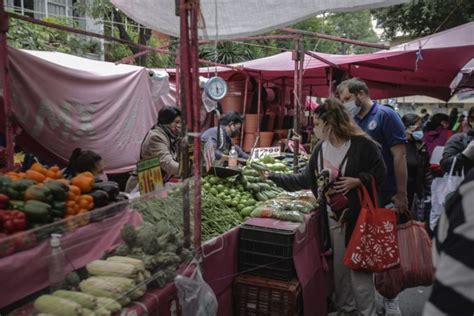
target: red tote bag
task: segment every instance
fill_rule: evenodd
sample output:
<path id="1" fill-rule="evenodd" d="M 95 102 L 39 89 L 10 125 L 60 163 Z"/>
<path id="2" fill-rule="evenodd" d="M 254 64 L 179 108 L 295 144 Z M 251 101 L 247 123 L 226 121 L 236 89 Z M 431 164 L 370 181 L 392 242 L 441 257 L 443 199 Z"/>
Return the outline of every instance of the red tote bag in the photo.
<path id="1" fill-rule="evenodd" d="M 359 198 L 361 202 L 361 209 L 352 235 L 344 255 L 343 262 L 346 266 L 353 270 L 358 270 L 372 272 L 382 272 L 392 268 L 398 266 L 400 262 L 396 229 L 397 223 L 396 214 L 393 209 L 379 208 L 377 199 L 373 204 L 371 197 L 364 185 L 359 190 Z M 374 179 L 372 179 L 372 184 L 373 196 L 377 198 Z"/>
<path id="2" fill-rule="evenodd" d="M 434 270 L 431 251 L 431 241 L 425 228 L 424 223 L 412 220 L 398 226 L 397 229 L 400 258 L 401 261 L 399 267 L 380 273 L 375 274 L 375 284 L 377 291 L 386 298 L 390 299 L 395 298 L 403 289 L 421 286 L 429 286 L 433 284 L 434 278 Z"/>

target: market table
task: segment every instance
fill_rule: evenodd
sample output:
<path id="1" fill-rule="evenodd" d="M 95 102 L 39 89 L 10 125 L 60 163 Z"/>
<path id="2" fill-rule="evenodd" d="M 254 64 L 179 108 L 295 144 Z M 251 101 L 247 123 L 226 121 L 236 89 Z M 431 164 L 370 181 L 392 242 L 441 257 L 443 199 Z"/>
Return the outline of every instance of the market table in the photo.
<path id="1" fill-rule="evenodd" d="M 65 269 L 67 273 L 82 267 L 94 260 L 101 258 L 105 252 L 112 249 L 121 243 L 121 229 L 125 223 L 129 223 L 137 226 L 142 223 L 142 218 L 139 212 L 135 210 L 127 208 L 113 216 L 106 218 L 99 222 L 95 222 L 79 228 L 73 232 L 68 233 L 61 237 L 61 245 L 65 254 L 66 260 L 66 265 Z M 48 268 L 51 249 L 48 239 L 33 248 L 20 252 L 4 258 L 0 258 L 0 308 L 5 307 L 29 295 L 48 287 L 49 281 L 49 272 Z"/>
<path id="2" fill-rule="evenodd" d="M 319 211 L 305 216 L 304 224 L 289 222 L 266 218 L 257 218 L 249 219 L 245 224 L 278 229 L 296 231 L 293 248 L 293 257 L 296 271 L 303 290 L 304 310 L 304 315 L 327 315 L 327 297 L 329 290 L 328 266 L 321 251 L 318 220 L 320 216 Z M 232 284 L 234 279 L 238 274 L 238 252 L 239 226 L 214 239 L 203 245 L 203 274 L 204 278 L 214 291 L 219 302 L 218 315 L 233 315 L 233 309 Z"/>

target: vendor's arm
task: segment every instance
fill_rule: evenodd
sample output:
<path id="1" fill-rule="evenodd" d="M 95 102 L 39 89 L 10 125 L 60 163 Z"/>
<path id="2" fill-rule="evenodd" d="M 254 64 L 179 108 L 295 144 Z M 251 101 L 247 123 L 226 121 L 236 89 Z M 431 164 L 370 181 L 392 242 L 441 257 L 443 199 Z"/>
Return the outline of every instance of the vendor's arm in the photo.
<path id="1" fill-rule="evenodd" d="M 168 142 L 160 137 L 159 135 L 153 135 L 148 145 L 148 151 L 150 156 L 159 158 L 161 168 L 167 175 L 171 175 L 175 176 L 179 174 L 179 162 L 174 159 L 172 155 L 168 146 Z"/>
<path id="2" fill-rule="evenodd" d="M 249 157 L 249 155 L 243 151 L 241 147 L 237 145 L 234 145 L 235 148 L 238 154 L 239 158 L 248 159 Z"/>

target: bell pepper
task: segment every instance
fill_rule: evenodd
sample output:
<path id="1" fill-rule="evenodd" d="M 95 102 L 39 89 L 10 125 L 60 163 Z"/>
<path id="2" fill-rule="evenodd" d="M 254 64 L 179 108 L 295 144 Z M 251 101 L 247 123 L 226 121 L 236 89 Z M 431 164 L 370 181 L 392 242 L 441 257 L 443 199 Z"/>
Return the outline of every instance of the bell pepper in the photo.
<path id="1" fill-rule="evenodd" d="M 56 201 L 52 204 L 52 208 L 51 212 L 53 217 L 59 218 L 63 218 L 66 212 L 67 207 L 66 206 L 66 202 Z"/>
<path id="2" fill-rule="evenodd" d="M 68 186 L 61 182 L 53 180 L 50 180 L 45 183 L 45 187 L 49 188 L 51 190 L 53 197 L 55 201 L 65 201 L 67 197 L 67 193 L 69 192 L 69 186 Z"/>
<path id="3" fill-rule="evenodd" d="M 33 180 L 23 179 L 24 180 L 19 180 L 12 183 L 11 186 L 11 187 L 19 192 L 23 192 L 23 193 L 31 186 L 36 184 L 37 183 Z"/>
<path id="4" fill-rule="evenodd" d="M 9 205 L 9 209 L 16 210 L 24 211 L 25 202 L 21 200 L 10 200 Z"/>
<path id="5" fill-rule="evenodd" d="M 8 190 L 11 185 L 13 182 L 11 179 L 6 176 L 0 175 L 0 193 L 9 195 L 7 194 Z"/>
<path id="6" fill-rule="evenodd" d="M 9 206 L 8 205 L 10 199 L 7 195 L 3 194 L 0 194 L 0 209 L 5 209 Z"/>
<path id="7" fill-rule="evenodd" d="M 40 201 L 34 200 L 30 200 L 25 203 L 24 212 L 26 215 L 28 221 L 34 223 L 49 223 L 51 219 L 50 212 L 51 214 L 51 206 L 48 204 Z"/>
<path id="8" fill-rule="evenodd" d="M 3 229 L 7 234 L 12 234 L 16 232 L 20 232 L 25 230 L 27 225 L 26 218 L 25 214 L 23 212 L 19 211 L 0 211 L 0 222 L 2 223 Z"/>
<path id="9" fill-rule="evenodd" d="M 26 201 L 31 200 L 41 201 L 47 203 L 51 203 L 53 200 L 53 196 L 52 192 L 49 188 L 45 186 L 33 185 L 28 188 L 25 192 L 24 197 Z"/>

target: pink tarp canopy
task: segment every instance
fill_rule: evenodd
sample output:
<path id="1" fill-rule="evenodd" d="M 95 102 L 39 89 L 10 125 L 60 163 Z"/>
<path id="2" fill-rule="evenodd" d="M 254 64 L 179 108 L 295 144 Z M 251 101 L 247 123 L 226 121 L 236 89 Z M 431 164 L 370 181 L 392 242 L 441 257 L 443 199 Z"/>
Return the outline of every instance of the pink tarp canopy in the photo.
<path id="1" fill-rule="evenodd" d="M 78 147 L 95 151 L 101 155 L 106 165 L 107 172 L 114 173 L 129 171 L 133 169 L 139 158 L 139 148 L 144 136 L 156 121 L 158 111 L 164 105 L 173 105 L 175 101 L 170 94 L 168 75 L 163 72 L 157 73 L 141 67 L 96 61 L 60 53 L 18 50 L 10 48 L 8 52 L 10 67 L 13 117 L 21 129 L 15 142 L 46 161 L 59 163 L 66 162 L 74 148 Z M 0 117 L 0 124 L 4 123 L 4 118 Z"/>
<path id="2" fill-rule="evenodd" d="M 390 50 L 368 54 L 352 55 L 336 55 L 313 52 L 315 54 L 336 65 L 337 69 L 333 68 L 335 74 L 343 72 L 348 72 L 350 76 L 362 78 L 369 84 L 372 97 L 376 99 L 412 95 L 426 95 L 445 100 L 449 99 L 451 95 L 450 84 L 458 72 L 474 55 L 474 23 L 469 23 L 462 26 L 397 46 Z M 280 84 L 284 81 L 287 86 L 293 86 L 294 70 L 294 64 L 291 52 L 285 52 L 277 55 L 245 62 L 235 66 L 241 66 L 250 73 L 260 74 L 264 80 Z M 315 96 L 328 97 L 329 65 L 305 54 L 303 84 L 305 90 L 310 88 Z M 233 69 L 217 68 L 218 72 L 224 77 L 234 73 Z M 203 74 L 208 71 L 212 74 L 216 70 L 212 67 L 200 69 Z"/>

